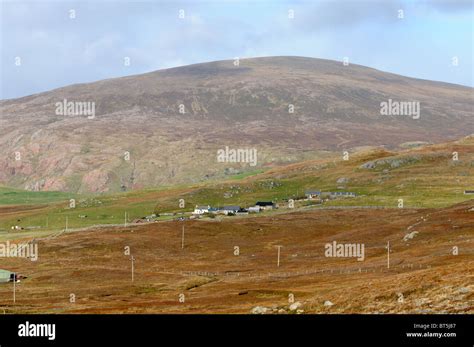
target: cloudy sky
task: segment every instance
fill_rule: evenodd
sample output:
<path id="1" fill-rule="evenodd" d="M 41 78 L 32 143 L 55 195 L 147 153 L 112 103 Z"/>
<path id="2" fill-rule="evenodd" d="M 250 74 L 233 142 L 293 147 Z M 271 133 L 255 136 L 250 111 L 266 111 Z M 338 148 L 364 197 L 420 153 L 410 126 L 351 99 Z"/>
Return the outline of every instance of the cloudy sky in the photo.
<path id="1" fill-rule="evenodd" d="M 347 56 L 350 62 L 408 76 L 473 86 L 474 74 L 473 58 L 474 12 L 471 0 L 444 0 L 296 1 L 274 0 L 234 1 L 230 0 L 146 1 L 103 0 L 99 1 L 17 1 L 1 0 L 1 80 L 0 99 L 20 97 L 72 84 L 147 72 L 160 69 L 207 61 L 248 57 L 289 55 L 341 60 Z M 288 18 L 291 10 L 295 18 Z M 399 18 L 402 9 L 404 18 Z M 125 64 L 126 56 L 130 65 Z"/>

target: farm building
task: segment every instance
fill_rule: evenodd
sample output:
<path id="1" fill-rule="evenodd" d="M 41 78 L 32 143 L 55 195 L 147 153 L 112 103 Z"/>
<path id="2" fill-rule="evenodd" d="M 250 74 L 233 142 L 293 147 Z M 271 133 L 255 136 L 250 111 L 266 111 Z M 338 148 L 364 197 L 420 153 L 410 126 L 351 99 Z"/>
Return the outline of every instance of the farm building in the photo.
<path id="1" fill-rule="evenodd" d="M 248 208 L 248 212 L 251 213 L 259 213 L 260 211 L 260 206 L 252 206 Z"/>
<path id="2" fill-rule="evenodd" d="M 466 195 L 474 195 L 474 190 L 465 190 L 464 193 Z"/>
<path id="3" fill-rule="evenodd" d="M 12 282 L 14 278 L 15 275 L 16 274 L 7 270 L 4 270 L 0 269 L 0 283 L 3 283 Z"/>
<path id="4" fill-rule="evenodd" d="M 222 209 L 223 213 L 227 215 L 231 214 L 235 214 L 242 208 L 239 206 L 229 205 L 231 206 L 224 206 Z"/>
<path id="5" fill-rule="evenodd" d="M 276 206 L 273 202 L 269 201 L 260 201 L 256 203 L 255 206 L 259 206 L 261 210 L 268 210 L 276 208 Z"/>
<path id="6" fill-rule="evenodd" d="M 249 211 L 247 209 L 243 208 L 239 209 L 236 213 L 238 215 L 245 215 L 249 214 Z"/>
<path id="7" fill-rule="evenodd" d="M 209 209 L 211 208 L 209 205 L 205 206 L 200 206 L 196 205 L 195 210 L 194 208 L 193 214 L 197 215 L 201 215 L 207 213 L 209 213 Z"/>
<path id="8" fill-rule="evenodd" d="M 321 194 L 321 191 L 315 190 L 307 190 L 309 191 L 305 191 L 305 197 L 308 199 L 312 199 L 319 198 Z"/>

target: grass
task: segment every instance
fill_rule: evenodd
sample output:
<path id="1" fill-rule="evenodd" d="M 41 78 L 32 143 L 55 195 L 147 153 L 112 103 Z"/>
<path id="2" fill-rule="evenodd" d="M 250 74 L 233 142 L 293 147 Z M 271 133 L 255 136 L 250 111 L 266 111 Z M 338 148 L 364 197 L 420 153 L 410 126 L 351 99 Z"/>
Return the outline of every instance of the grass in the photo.
<path id="1" fill-rule="evenodd" d="M 0 305 L 9 313 L 248 313 L 256 306 L 289 308 L 288 295 L 294 294 L 295 302 L 301 302 L 306 313 L 420 313 L 427 309 L 432 313 L 470 313 L 473 308 L 469 304 L 472 288 L 462 294 L 459 290 L 471 287 L 467 274 L 472 267 L 472 217 L 465 206 L 431 211 L 430 217 L 417 226 L 418 236 L 408 243 L 402 240 L 408 226 L 427 216 L 425 211 L 380 210 L 346 211 L 348 212 L 312 210 L 295 212 L 291 214 L 268 214 L 251 220 L 244 218 L 223 219 L 221 223 L 210 221 L 188 221 L 185 248 L 181 249 L 180 222 L 136 226 L 133 233 L 125 229 L 106 228 L 98 233 L 94 230 L 68 234 L 40 243 L 38 263 L 11 257 L 2 260 L 2 267 L 28 276 L 17 287 L 16 305 L 12 304 L 12 284 L 0 285 Z M 366 246 L 366 257 L 363 263 L 354 260 L 324 257 L 324 244 L 335 239 L 342 242 L 363 242 Z M 135 282 L 131 283 L 131 266 L 129 257 L 123 254 L 124 245 L 129 245 L 135 257 Z M 390 269 L 386 268 L 386 243 L 389 239 L 392 251 Z M 281 266 L 276 267 L 276 245 L 282 245 Z M 462 252 L 457 257 L 449 254 L 454 240 Z M 397 301 L 398 292 L 403 293 L 406 302 L 401 306 Z M 234 245 L 240 246 L 240 256 L 233 255 Z M 456 222 L 447 233 L 447 220 Z M 73 304 L 68 299 L 71 292 L 77 296 Z M 326 299 L 334 303 L 332 307 L 323 306 Z M 178 299 L 183 292 L 187 302 L 181 303 Z M 210 275 L 195 275 L 201 272 Z"/>
<path id="2" fill-rule="evenodd" d="M 10 188 L 6 187 L 0 187 L 0 205 L 22 205 L 26 204 L 30 205 L 41 204 L 47 204 L 62 201 L 66 201 L 72 198 L 76 198 L 78 196 L 76 194 L 63 192 L 49 191 L 42 191 L 38 192 L 15 189 Z"/>
<path id="3" fill-rule="evenodd" d="M 264 172 L 264 170 L 253 170 L 255 171 L 251 171 L 242 173 L 232 176 L 231 177 L 232 180 L 238 180 L 242 179 L 256 175 L 257 175 Z"/>

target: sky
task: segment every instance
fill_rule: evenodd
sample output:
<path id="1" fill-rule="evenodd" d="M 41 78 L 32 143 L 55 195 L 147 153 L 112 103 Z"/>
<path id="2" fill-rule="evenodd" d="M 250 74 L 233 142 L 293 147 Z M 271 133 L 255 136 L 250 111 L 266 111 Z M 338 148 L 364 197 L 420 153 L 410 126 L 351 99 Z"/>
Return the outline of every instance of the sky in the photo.
<path id="1" fill-rule="evenodd" d="M 0 99 L 21 97 L 68 85 L 148 72 L 160 69 L 216 60 L 266 56 L 302 56 L 342 61 L 346 57 L 353 63 L 407 76 L 438 81 L 474 86 L 474 0 L 433 0 L 305 1 L 269 0 L 239 1 L 235 0 L 139 1 L 112 0 L 80 1 L 26 1 L 0 0 L 0 58 Z"/>

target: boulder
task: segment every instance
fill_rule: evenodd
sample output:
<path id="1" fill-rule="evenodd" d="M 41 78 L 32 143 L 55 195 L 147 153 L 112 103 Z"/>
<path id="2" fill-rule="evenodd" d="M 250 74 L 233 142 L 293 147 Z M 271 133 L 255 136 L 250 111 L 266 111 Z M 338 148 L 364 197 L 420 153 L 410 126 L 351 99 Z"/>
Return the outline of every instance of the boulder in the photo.
<path id="1" fill-rule="evenodd" d="M 300 302 L 296 302 L 294 303 L 289 306 L 289 310 L 291 311 L 295 311 L 301 308 L 302 307 L 302 303 Z"/>
<path id="2" fill-rule="evenodd" d="M 403 241 L 405 241 L 405 242 L 414 238 L 418 233 L 418 231 L 414 231 L 409 233 L 404 236 Z"/>
<path id="3" fill-rule="evenodd" d="M 268 310 L 268 308 L 266 307 L 261 306 L 257 306 L 253 308 L 252 307 L 251 314 L 265 314 Z"/>
<path id="4" fill-rule="evenodd" d="M 344 177 L 340 177 L 342 178 L 338 178 L 336 182 L 338 183 L 336 184 L 345 184 L 349 182 L 349 179 Z"/>

